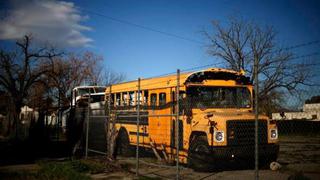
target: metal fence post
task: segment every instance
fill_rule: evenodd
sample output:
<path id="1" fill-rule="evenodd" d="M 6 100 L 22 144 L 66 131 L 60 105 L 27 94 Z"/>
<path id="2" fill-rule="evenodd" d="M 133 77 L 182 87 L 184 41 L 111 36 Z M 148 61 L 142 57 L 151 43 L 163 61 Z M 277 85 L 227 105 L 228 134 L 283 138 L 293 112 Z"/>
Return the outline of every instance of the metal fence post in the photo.
<path id="1" fill-rule="evenodd" d="M 87 159 L 88 155 L 88 145 L 89 141 L 88 143 L 89 137 L 88 139 L 89 133 L 89 127 L 90 111 L 90 101 L 91 97 L 90 90 L 89 91 L 89 96 L 88 103 L 87 112 L 88 110 L 87 114 L 86 129 L 86 135 L 85 150 L 85 159 Z"/>
<path id="2" fill-rule="evenodd" d="M 112 148 L 111 150 L 112 146 L 111 144 L 112 142 L 112 133 L 111 129 L 112 131 L 111 120 L 111 90 L 112 86 L 110 84 L 109 89 L 108 106 L 108 114 L 107 131 L 107 150 L 108 158 L 110 159 L 114 158 L 112 156 Z"/>
<path id="3" fill-rule="evenodd" d="M 116 148 L 115 150 L 116 142 L 116 133 L 115 126 L 117 117 L 117 113 L 115 111 L 114 116 L 112 119 L 111 117 L 112 121 L 112 122 L 110 130 L 110 158 L 111 156 L 113 160 L 113 156 L 116 152 L 115 153 Z M 110 86 L 110 88 L 111 90 L 112 86 Z M 110 91 L 110 95 L 111 95 L 111 91 Z"/>
<path id="4" fill-rule="evenodd" d="M 180 78 L 180 71 L 181 70 L 177 69 L 177 79 L 176 96 L 176 102 L 177 100 L 176 109 L 176 121 L 175 125 L 176 143 L 176 179 L 178 180 L 179 178 L 179 94 Z"/>
<path id="5" fill-rule="evenodd" d="M 140 81 L 141 81 L 139 77 L 138 80 L 138 90 L 136 98 L 138 99 L 136 101 L 137 105 L 137 137 L 136 154 L 136 176 L 139 176 L 139 133 L 140 117 Z"/>
<path id="6" fill-rule="evenodd" d="M 258 60 L 255 56 L 254 63 L 254 87 L 255 95 L 254 93 L 255 103 L 255 138 L 255 179 L 258 180 L 259 178 L 259 171 L 258 166 L 259 168 L 259 164 L 258 153 L 259 155 L 258 148 L 258 120 L 259 116 L 258 105 L 258 95 L 259 91 L 258 82 Z"/>
<path id="7" fill-rule="evenodd" d="M 109 88 L 108 103 L 108 112 L 107 117 L 108 119 L 106 124 L 108 125 L 106 125 L 107 131 L 107 155 L 109 159 L 112 159 L 111 144 L 111 128 L 110 124 L 111 120 L 111 87 L 112 87 L 110 84 Z"/>

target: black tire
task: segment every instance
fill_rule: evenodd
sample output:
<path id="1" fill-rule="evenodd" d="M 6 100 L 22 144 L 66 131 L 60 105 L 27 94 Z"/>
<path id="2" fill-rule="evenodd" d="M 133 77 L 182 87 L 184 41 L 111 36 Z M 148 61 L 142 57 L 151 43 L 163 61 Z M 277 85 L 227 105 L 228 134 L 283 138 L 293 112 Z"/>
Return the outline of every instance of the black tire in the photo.
<path id="1" fill-rule="evenodd" d="M 132 146 L 130 145 L 129 138 L 127 131 L 123 129 L 120 129 L 116 142 L 116 151 L 115 149 L 116 155 L 120 155 L 125 157 L 129 157 L 134 155 L 134 150 Z"/>
<path id="2" fill-rule="evenodd" d="M 196 171 L 208 171 L 212 170 L 213 166 L 212 165 L 212 161 L 210 157 L 210 148 L 208 144 L 207 137 L 205 136 L 196 136 L 192 141 L 189 148 L 188 155 L 188 166 L 190 167 Z"/>

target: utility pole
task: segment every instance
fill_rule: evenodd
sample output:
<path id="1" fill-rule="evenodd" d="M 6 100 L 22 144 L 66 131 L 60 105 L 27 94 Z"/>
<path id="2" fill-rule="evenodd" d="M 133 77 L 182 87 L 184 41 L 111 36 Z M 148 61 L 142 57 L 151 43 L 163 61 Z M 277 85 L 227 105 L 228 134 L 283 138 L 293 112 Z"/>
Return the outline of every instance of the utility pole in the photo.
<path id="1" fill-rule="evenodd" d="M 259 63 L 257 57 L 254 57 L 254 91 L 255 105 L 254 109 L 255 115 L 255 179 L 258 180 L 259 178 L 259 171 L 258 166 L 259 161 L 258 156 L 259 152 L 258 147 L 258 127 L 259 120 L 258 101 L 259 88 L 258 83 L 259 83 L 258 78 L 258 67 Z"/>

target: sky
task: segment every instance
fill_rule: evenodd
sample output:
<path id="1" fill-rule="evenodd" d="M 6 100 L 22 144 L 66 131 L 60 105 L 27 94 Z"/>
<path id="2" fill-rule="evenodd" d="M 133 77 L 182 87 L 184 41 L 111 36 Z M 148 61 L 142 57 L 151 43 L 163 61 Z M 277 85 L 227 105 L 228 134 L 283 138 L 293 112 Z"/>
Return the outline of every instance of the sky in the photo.
<path id="1" fill-rule="evenodd" d="M 61 48 L 66 48 L 72 51 L 91 51 L 104 57 L 104 67 L 126 75 L 127 80 L 131 80 L 175 72 L 178 68 L 182 70 L 221 62 L 222 61 L 207 54 L 207 40 L 201 32 L 204 30 L 212 32 L 211 20 L 217 20 L 224 24 L 228 23 L 228 17 L 241 17 L 255 22 L 262 25 L 270 25 L 275 28 L 279 45 L 288 47 L 303 43 L 320 40 L 320 1 L 313 0 L 305 1 L 286 0 L 280 1 L 274 0 L 266 1 L 204 0 L 195 1 L 191 0 L 129 0 L 87 1 L 83 0 L 71 1 L 50 1 L 40 0 L 24 1 L 11 0 L 7 1 L 0 1 L 0 46 L 10 46 L 10 43 L 26 34 L 31 33 L 41 42 L 50 42 Z M 315 44 L 295 49 L 296 56 L 319 52 L 320 44 Z"/>

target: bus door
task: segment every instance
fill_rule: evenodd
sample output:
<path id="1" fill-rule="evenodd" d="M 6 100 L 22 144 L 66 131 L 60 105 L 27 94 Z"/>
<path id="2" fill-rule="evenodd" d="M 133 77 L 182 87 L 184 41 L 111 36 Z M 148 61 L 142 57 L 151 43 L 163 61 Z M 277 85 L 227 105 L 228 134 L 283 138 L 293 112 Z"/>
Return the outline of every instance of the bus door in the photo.
<path id="1" fill-rule="evenodd" d="M 172 115 L 171 122 L 170 139 L 170 145 L 174 150 L 176 147 L 176 122 L 177 124 L 176 117 L 176 106 L 177 102 L 176 101 L 176 97 L 175 88 L 171 90 L 171 103 L 172 101 L 171 109 L 171 113 L 175 115 L 173 117 Z M 184 134 L 183 127 L 183 122 L 181 118 L 180 117 L 178 122 L 179 124 L 179 149 L 182 150 L 183 146 L 183 132 Z M 182 99 L 185 93 L 184 91 L 179 91 L 180 101 L 179 110 L 179 114 L 181 114 L 183 109 L 182 108 Z"/>
<path id="2" fill-rule="evenodd" d="M 151 140 L 155 142 L 157 146 L 158 145 L 161 145 L 170 146 L 170 112 L 170 98 L 169 94 L 170 90 L 163 88 L 165 89 L 150 90 L 149 93 L 150 104 L 149 115 L 151 115 L 151 117 L 149 117 L 149 131 Z M 158 116 L 155 115 L 160 115 Z"/>

